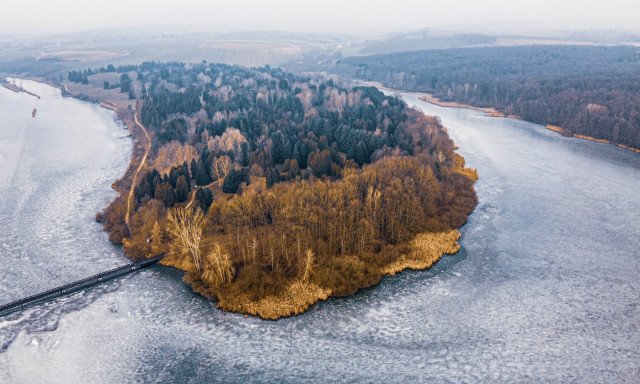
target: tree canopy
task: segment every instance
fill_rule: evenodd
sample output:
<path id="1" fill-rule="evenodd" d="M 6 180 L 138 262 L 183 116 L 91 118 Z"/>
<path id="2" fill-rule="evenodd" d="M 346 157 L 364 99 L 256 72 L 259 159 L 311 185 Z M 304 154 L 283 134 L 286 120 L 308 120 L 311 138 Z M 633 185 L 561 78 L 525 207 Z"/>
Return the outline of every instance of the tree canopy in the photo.
<path id="1" fill-rule="evenodd" d="M 448 233 L 462 225 L 477 202 L 473 186 L 475 171 L 464 168 L 464 160 L 454 152 L 454 146 L 437 118 L 427 117 L 372 87 L 347 87 L 325 78 L 303 78 L 270 67 L 253 69 L 216 64 L 146 63 L 126 69 L 138 72 L 137 80 L 147 92 L 141 99 L 141 118 L 153 138 L 148 167 L 135 189 L 134 213 L 130 221 L 131 234 L 123 240 L 128 257 L 142 258 L 160 249 L 171 253 L 166 262 L 189 272 L 185 278 L 201 294 L 224 301 L 224 308 L 247 312 L 243 303 L 254 303 L 299 289 L 300 302 L 276 315 L 295 313 L 319 298 L 319 292 L 343 295 L 376 283 L 392 264 L 402 263 L 415 237 L 425 233 Z M 186 239 L 181 234 L 186 227 L 199 236 Z M 105 214 L 109 218 L 120 221 L 123 215 Z M 203 215 L 204 219 L 192 220 L 189 215 Z M 122 228 L 107 222 L 108 228 Z"/>

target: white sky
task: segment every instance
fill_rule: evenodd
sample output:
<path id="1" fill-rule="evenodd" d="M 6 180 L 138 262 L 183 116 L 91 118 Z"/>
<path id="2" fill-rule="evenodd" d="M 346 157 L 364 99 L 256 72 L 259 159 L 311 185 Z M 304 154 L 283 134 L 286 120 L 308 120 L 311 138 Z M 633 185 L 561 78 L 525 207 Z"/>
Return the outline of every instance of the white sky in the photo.
<path id="1" fill-rule="evenodd" d="M 640 0 L 425 0 L 421 1 L 399 0 L 179 0 L 5 0 L 0 7 L 3 15 L 0 25 L 0 33 L 19 32 L 53 33 L 121 26 L 176 24 L 205 24 L 213 30 L 245 30 L 268 29 L 299 32 L 365 33 L 415 29 L 429 27 L 488 25 L 498 26 L 503 22 L 542 22 L 555 27 L 579 27 L 640 29 Z"/>

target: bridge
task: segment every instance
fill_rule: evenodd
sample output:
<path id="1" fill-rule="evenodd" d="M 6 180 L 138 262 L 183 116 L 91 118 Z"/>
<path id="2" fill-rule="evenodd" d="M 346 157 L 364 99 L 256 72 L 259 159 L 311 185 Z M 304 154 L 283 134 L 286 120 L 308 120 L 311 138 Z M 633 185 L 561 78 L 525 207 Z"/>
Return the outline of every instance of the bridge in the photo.
<path id="1" fill-rule="evenodd" d="M 69 283 L 59 287 L 0 306 L 0 316 L 4 316 L 16 311 L 23 309 L 34 304 L 49 300 L 86 288 L 99 284 L 102 282 L 136 271 L 149 266 L 155 264 L 165 256 L 165 254 L 160 254 L 147 259 L 137 261 L 133 263 L 112 269 L 86 278 L 75 282 Z"/>

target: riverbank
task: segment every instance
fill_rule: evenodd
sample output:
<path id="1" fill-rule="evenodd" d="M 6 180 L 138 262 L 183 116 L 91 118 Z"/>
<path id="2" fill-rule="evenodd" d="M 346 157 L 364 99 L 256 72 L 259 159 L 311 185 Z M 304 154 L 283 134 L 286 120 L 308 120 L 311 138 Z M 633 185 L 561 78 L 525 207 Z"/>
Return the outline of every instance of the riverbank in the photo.
<path id="1" fill-rule="evenodd" d="M 621 144 L 617 144 L 605 139 L 598 139 L 590 136 L 572 133 L 565 130 L 561 127 L 547 124 L 546 127 L 547 129 L 560 134 L 564 136 L 573 137 L 579 139 L 591 141 L 600 143 L 613 145 L 623 149 L 631 151 L 640 154 L 640 149 L 635 148 L 631 147 Z"/>
<path id="2" fill-rule="evenodd" d="M 419 95 L 418 99 L 439 106 L 449 108 L 463 108 L 481 111 L 485 113 L 486 116 L 493 117 L 503 117 L 524 120 L 522 116 L 504 113 L 492 108 L 476 107 L 476 106 L 454 102 L 448 102 L 442 101 L 430 94 L 422 92 L 409 92 L 393 89 L 386 87 L 379 82 L 367 81 L 360 81 L 357 83 L 369 86 L 371 86 L 391 92 L 402 92 L 408 94 L 412 94 Z M 560 134 L 564 136 L 601 143 L 613 145 L 623 149 L 631 151 L 640 154 L 640 149 L 627 146 L 623 144 L 617 144 L 605 139 L 598 139 L 590 136 L 572 133 L 565 130 L 561 127 L 548 124 L 546 126 L 547 129 Z"/>
<path id="3" fill-rule="evenodd" d="M 124 106 L 118 105 L 116 101 L 106 99 L 106 100 L 93 99 L 82 93 L 75 93 L 70 90 L 65 82 L 58 84 L 46 82 L 50 86 L 60 89 L 62 96 L 76 98 L 81 100 L 93 102 L 104 108 L 115 112 L 117 117 L 127 128 L 134 140 L 134 147 L 132 151 L 130 163 L 124 175 L 112 183 L 112 188 L 122 194 L 128 194 L 130 189 L 132 189 L 132 181 L 135 173 L 145 156 L 147 146 L 150 139 L 142 127 L 137 124 L 135 115 L 140 106 L 138 104 L 133 108 L 128 104 Z M 36 81 L 42 81 L 39 79 L 32 79 Z"/>
<path id="4" fill-rule="evenodd" d="M 392 92 L 401 92 L 403 93 L 419 95 L 419 99 L 432 104 L 444 107 L 453 108 L 464 108 L 476 110 L 484 112 L 487 116 L 494 117 L 505 117 L 519 119 L 523 119 L 520 116 L 511 114 L 505 114 L 493 108 L 485 107 L 479 107 L 467 104 L 443 101 L 429 93 L 419 92 L 411 92 L 392 89 L 385 86 L 382 83 L 373 81 L 358 81 L 357 83 L 362 85 L 376 87 L 376 88 Z"/>
<path id="5" fill-rule="evenodd" d="M 17 93 L 18 93 L 22 92 L 40 99 L 40 96 L 21 87 L 15 84 L 9 83 L 1 83 L 1 85 L 7 89 L 8 89 Z"/>
<path id="6" fill-rule="evenodd" d="M 59 89 L 63 97 L 70 97 L 98 104 L 102 108 L 115 112 L 117 117 L 127 128 L 134 141 L 129 164 L 123 176 L 115 180 L 111 186 L 119 195 L 114 200 L 117 204 L 112 203 L 102 211 L 96 213 L 96 221 L 103 223 L 107 222 L 105 216 L 116 212 L 110 212 L 109 208 L 122 205 L 127 211 L 123 213 L 124 221 L 118 230 L 104 228 L 109 232 L 109 239 L 116 244 L 123 244 L 124 239 L 131 235 L 128 223 L 130 212 L 130 202 L 137 174 L 143 169 L 151 143 L 151 139 L 143 126 L 138 123 L 136 113 L 141 107 L 138 99 L 134 108 L 129 102 L 118 106 L 119 100 L 112 100 L 71 91 L 65 82 L 56 84 L 38 79 L 37 81 L 44 82 L 51 86 Z"/>
<path id="7" fill-rule="evenodd" d="M 132 109 L 131 104 L 118 105 L 119 100 L 101 99 L 97 99 L 83 93 L 74 92 L 67 86 L 66 82 L 56 83 L 43 78 L 8 74 L 2 73 L 2 77 L 31 80 L 45 84 L 60 90 L 63 97 L 72 97 L 81 100 L 95 103 L 104 108 L 115 112 L 118 119 L 124 123 L 134 140 L 134 145 L 129 166 L 123 176 L 113 182 L 112 188 L 121 194 L 128 193 L 132 186 L 133 175 L 144 157 L 146 150 L 148 136 L 142 128 L 138 126 L 135 120 L 135 115 L 138 105 Z M 24 92 L 33 96 L 40 97 L 38 95 L 11 83 L 1 83 L 2 86 L 15 92 Z"/>
<path id="8" fill-rule="evenodd" d="M 506 114 L 502 112 L 498 111 L 493 108 L 484 108 L 471 105 L 454 102 L 446 102 L 442 101 L 430 94 L 426 93 L 419 93 L 423 95 L 418 98 L 421 100 L 436 105 L 449 108 L 464 108 L 482 111 L 485 112 L 486 116 L 493 117 L 503 117 L 524 120 L 521 116 L 510 114 Z M 634 148 L 621 144 L 617 144 L 605 139 L 598 139 L 587 135 L 575 134 L 568 132 L 561 127 L 547 124 L 546 128 L 552 131 L 560 134 L 564 136 L 601 143 L 613 145 L 626 150 L 632 151 L 636 153 L 640 153 L 640 149 Z"/>

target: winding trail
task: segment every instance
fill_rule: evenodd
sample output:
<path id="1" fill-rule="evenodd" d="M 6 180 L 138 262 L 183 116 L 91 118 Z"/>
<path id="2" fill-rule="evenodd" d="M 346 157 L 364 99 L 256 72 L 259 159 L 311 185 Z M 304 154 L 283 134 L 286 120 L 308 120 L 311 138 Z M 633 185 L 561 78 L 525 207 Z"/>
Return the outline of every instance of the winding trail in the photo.
<path id="1" fill-rule="evenodd" d="M 192 191 L 191 196 L 186 206 L 187 209 L 191 206 L 195 199 L 195 196 L 197 191 L 199 187 L 197 185 Z"/>
<path id="2" fill-rule="evenodd" d="M 129 193 L 127 200 L 127 209 L 125 217 L 125 222 L 129 232 L 131 235 L 130 225 L 129 227 L 131 209 L 135 186 L 137 181 L 138 175 L 145 163 L 151 148 L 151 139 L 146 129 L 138 120 L 138 111 L 134 115 L 134 119 L 136 124 L 142 129 L 147 139 L 146 149 L 143 157 L 138 167 L 134 173 Z"/>
<path id="3" fill-rule="evenodd" d="M 186 206 L 184 207 L 188 209 L 191 206 L 195 199 L 196 194 L 198 190 L 198 189 L 207 188 L 217 183 L 219 183 L 220 179 L 218 180 L 210 183 L 210 184 L 203 186 L 195 186 L 190 193 L 191 195 L 189 200 Z"/>

